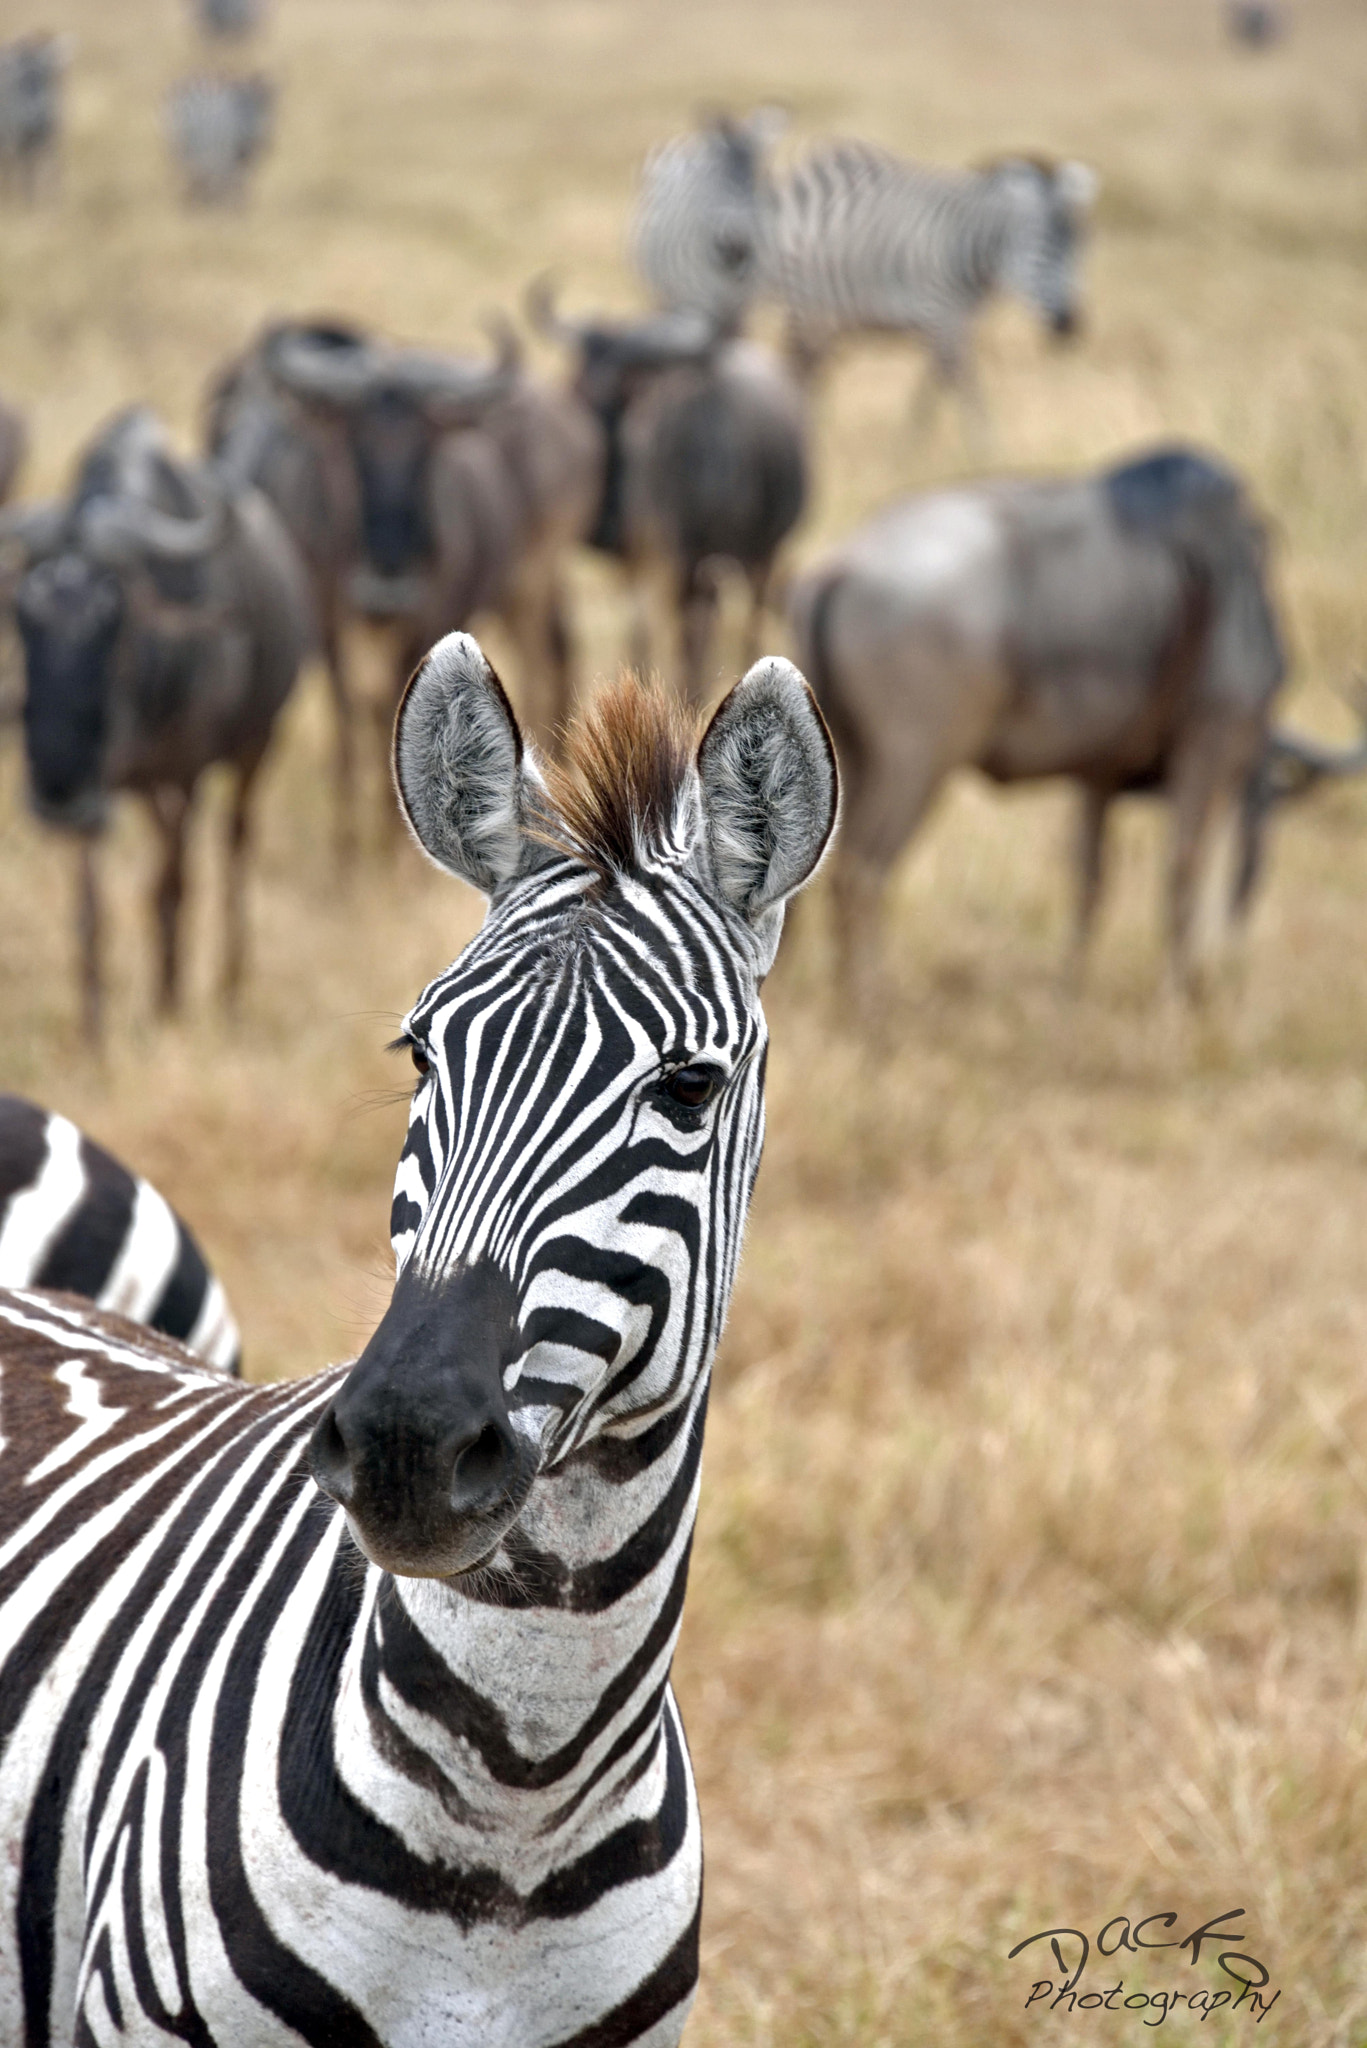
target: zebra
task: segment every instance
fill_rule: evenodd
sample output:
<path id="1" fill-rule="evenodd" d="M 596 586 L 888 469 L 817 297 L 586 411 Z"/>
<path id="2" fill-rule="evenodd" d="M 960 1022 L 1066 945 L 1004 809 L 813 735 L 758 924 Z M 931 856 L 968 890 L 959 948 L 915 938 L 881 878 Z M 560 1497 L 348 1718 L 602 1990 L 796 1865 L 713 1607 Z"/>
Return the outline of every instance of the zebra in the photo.
<path id="1" fill-rule="evenodd" d="M 743 118 L 719 112 L 706 118 L 698 129 L 669 140 L 650 154 L 643 169 L 629 234 L 630 257 L 651 294 L 663 309 L 704 314 L 723 334 L 736 332 L 762 280 L 766 212 L 770 197 L 765 155 L 787 121 L 779 108 L 762 106 Z"/>
<path id="2" fill-rule="evenodd" d="M 0 1287 L 56 1289 L 74 1293 L 176 1339 L 209 1364 L 234 1375 L 241 1371 L 241 1339 L 223 1288 L 209 1268 L 192 1233 L 155 1188 L 131 1172 L 68 1119 L 12 1094 L 0 1094 Z"/>
<path id="3" fill-rule="evenodd" d="M 1096 187 L 1095 174 L 1084 164 L 1008 155 L 975 171 L 953 171 L 911 163 L 861 141 L 837 141 L 813 151 L 775 187 L 766 240 L 766 284 L 786 311 L 790 352 L 808 373 L 819 365 L 839 335 L 857 331 L 915 332 L 925 337 L 932 364 L 917 411 L 924 418 L 944 384 L 958 391 L 972 429 L 983 425 L 970 339 L 972 323 L 986 300 L 1001 290 L 1030 302 L 1055 337 L 1068 338 L 1079 326 L 1078 259 Z"/>
<path id="4" fill-rule="evenodd" d="M 708 1385 L 762 1143 L 766 1030 L 758 991 L 777 949 L 786 902 L 818 865 L 836 820 L 831 741 L 801 676 L 776 657 L 757 662 L 700 731 L 676 700 L 627 676 L 598 699 L 555 766 L 537 761 L 475 640 L 454 633 L 427 654 L 398 708 L 393 753 L 400 806 L 423 853 L 490 899 L 484 926 L 405 1016 L 397 1042 L 417 1072 L 390 1220 L 398 1274 L 389 1307 L 358 1361 L 305 1380 L 248 1389 L 198 1367 L 182 1350 L 113 1318 L 21 1292 L 0 1297 L 0 1806 L 10 1856 L 0 1860 L 0 2005 L 24 2039 L 362 2048 L 673 2048 L 697 1984 L 702 1855 L 697 1801 L 669 1673 L 686 1585 Z"/>
<path id="5" fill-rule="evenodd" d="M 55 162 L 60 135 L 62 78 L 74 47 L 70 36 L 33 35 L 0 45 L 0 175 L 31 201 L 36 195 L 40 175 Z"/>
<path id="6" fill-rule="evenodd" d="M 185 78 L 170 90 L 165 105 L 165 125 L 169 146 L 183 176 L 186 201 L 192 204 L 240 203 L 244 195 L 246 173 L 271 143 L 276 87 L 264 74 L 235 78 L 205 74 Z"/>

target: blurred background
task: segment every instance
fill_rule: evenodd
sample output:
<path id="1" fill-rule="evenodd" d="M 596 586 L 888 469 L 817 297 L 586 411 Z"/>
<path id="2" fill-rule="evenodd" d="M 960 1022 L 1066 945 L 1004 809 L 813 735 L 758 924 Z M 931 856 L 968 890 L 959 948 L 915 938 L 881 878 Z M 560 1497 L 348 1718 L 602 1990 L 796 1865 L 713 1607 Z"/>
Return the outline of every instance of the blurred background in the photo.
<path id="1" fill-rule="evenodd" d="M 1087 2021 L 1023 2010 L 1037 1968 L 1007 1952 L 1036 1929 L 1173 1910 L 1186 1927 L 1236 1906 L 1282 1997 L 1263 2025 L 1269 2041 L 1327 2044 L 1367 2039 L 1367 1774 L 1367 1199 L 1367 788 L 1346 781 L 1282 818 L 1244 957 L 1191 1017 L 1160 1004 L 1156 807 L 1121 818 L 1114 884 L 1085 991 L 1064 990 L 1069 803 L 1051 787 L 1003 795 L 963 777 L 898 867 L 890 910 L 886 1027 L 871 1043 L 834 978 L 819 886 L 771 983 L 770 1138 L 712 1411 L 701 1522 L 676 1677 L 700 1782 L 708 1853 L 702 1994 L 688 2037 L 699 2048 L 963 2048 L 1079 2038 Z M 429 347 L 485 352 L 480 320 L 553 266 L 567 307 L 639 310 L 625 234 L 641 160 L 705 108 L 781 101 L 792 117 L 776 158 L 833 132 L 955 166 L 1014 149 L 1081 158 L 1099 173 L 1080 342 L 1055 351 L 1024 309 L 994 303 L 977 335 L 996 467 L 1091 467 L 1161 438 L 1191 437 L 1238 464 L 1270 519 L 1293 672 L 1281 711 L 1328 741 L 1353 737 L 1341 689 L 1367 660 L 1367 17 L 1355 0 L 1300 0 L 1266 49 L 1235 40 L 1215 0 L 725 0 L 280 0 L 217 67 L 274 81 L 274 144 L 238 205 L 187 208 L 166 151 L 164 95 L 204 58 L 192 12 L 167 0 L 3 0 L 0 31 L 71 33 L 62 148 L 36 199 L 0 192 L 0 390 L 28 416 L 27 496 L 65 488 L 78 449 L 117 406 L 149 400 L 193 447 L 207 378 L 271 316 L 333 314 Z M 65 1111 L 152 1178 L 192 1223 L 234 1301 L 252 1378 L 302 1374 L 358 1351 L 388 1299 L 388 1191 L 405 1119 L 405 1076 L 382 1049 L 410 1001 L 477 925 L 478 900 L 379 839 L 374 776 L 351 873 L 334 856 L 329 709 L 316 664 L 288 706 L 261 787 L 249 981 L 235 1022 L 210 997 L 219 940 L 216 831 L 197 826 L 185 1016 L 153 1021 L 145 901 L 153 840 L 130 804 L 108 844 L 110 1009 L 104 1054 L 82 1049 L 73 994 L 70 849 L 27 816 L 18 726 L 0 727 L 0 1084 Z M 844 350 L 817 394 L 813 503 L 787 560 L 799 564 L 893 496 L 967 471 L 955 406 L 914 435 L 915 345 L 866 338 Z M 571 564 L 582 675 L 611 672 L 626 634 L 619 579 L 585 554 Z M 1234 2040 L 1251 2022 L 1177 2015 L 1168 2038 Z M 1087 2039 L 1139 2040 L 1140 2015 L 1112 2014 Z M 722 667 L 734 674 L 739 615 L 727 609 Z"/>

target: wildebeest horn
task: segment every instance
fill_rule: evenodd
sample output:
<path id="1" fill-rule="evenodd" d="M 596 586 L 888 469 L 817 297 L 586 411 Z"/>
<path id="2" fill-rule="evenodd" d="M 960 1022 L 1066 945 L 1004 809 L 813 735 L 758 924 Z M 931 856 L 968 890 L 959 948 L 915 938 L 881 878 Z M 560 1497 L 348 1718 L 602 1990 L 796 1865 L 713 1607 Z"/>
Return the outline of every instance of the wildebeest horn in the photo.
<path id="1" fill-rule="evenodd" d="M 535 331 L 567 348 L 577 348 L 582 342 L 585 330 L 582 324 L 571 321 L 558 312 L 555 303 L 555 286 L 550 273 L 541 273 L 527 285 L 524 295 L 524 309 L 529 323 Z"/>
<path id="2" fill-rule="evenodd" d="M 0 514 L 0 560 L 21 562 L 25 565 L 43 555 L 51 553 L 59 547 L 67 526 L 68 507 L 65 501 L 55 500 L 15 506 Z"/>
<path id="3" fill-rule="evenodd" d="M 405 394 L 438 418 L 464 418 L 508 393 L 520 372 L 520 349 L 510 329 L 512 348 L 502 345 L 493 363 L 412 349 L 392 350 L 376 369 L 375 384 Z"/>
<path id="4" fill-rule="evenodd" d="M 223 528 L 224 504 L 207 480 L 185 476 L 200 509 L 185 516 L 171 514 L 136 497 L 96 496 L 80 509 L 78 524 L 81 540 L 94 556 L 112 561 L 126 560 L 130 552 L 154 555 L 166 560 L 190 561 L 202 558 L 217 541 Z"/>
<path id="5" fill-rule="evenodd" d="M 270 374 L 283 388 L 301 398 L 343 406 L 357 403 L 366 393 L 377 373 L 381 353 L 367 340 L 285 326 L 273 331 L 263 343 L 262 358 Z"/>

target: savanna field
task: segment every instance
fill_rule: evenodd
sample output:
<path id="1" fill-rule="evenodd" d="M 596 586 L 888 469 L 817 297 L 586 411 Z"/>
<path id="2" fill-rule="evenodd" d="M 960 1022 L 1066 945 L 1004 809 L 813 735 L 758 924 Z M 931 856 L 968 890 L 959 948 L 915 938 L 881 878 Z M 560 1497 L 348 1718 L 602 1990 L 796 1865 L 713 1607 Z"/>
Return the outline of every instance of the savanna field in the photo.
<path id="1" fill-rule="evenodd" d="M 698 2048 L 962 2048 L 1258 2040 L 1315 2048 L 1367 2039 L 1367 786 L 1342 786 L 1283 818 L 1244 955 L 1219 961 L 1206 1007 L 1177 1018 L 1159 1001 L 1158 815 L 1138 806 L 1122 820 L 1112 893 L 1085 992 L 1063 988 L 1069 806 L 1059 792 L 1000 795 L 960 782 L 900 867 L 891 911 L 888 1014 L 873 1038 L 833 986 L 819 886 L 773 976 L 768 1148 L 712 1409 L 701 1520 L 676 1676 L 700 1784 L 708 1854 L 702 1990 L 687 2039 Z M 29 493 L 58 488 L 81 441 L 119 403 L 149 398 L 189 442 L 207 373 L 271 312 L 340 312 L 419 342 L 479 348 L 481 317 L 553 265 L 568 309 L 637 304 L 622 246 L 633 174 L 646 149 L 709 104 L 787 103 L 794 142 L 842 131 L 951 163 L 1018 146 L 1083 157 L 1101 173 L 1086 334 L 1063 352 L 1011 308 L 985 323 L 981 364 L 1003 467 L 1093 464 L 1161 435 L 1194 436 L 1240 463 L 1272 517 L 1293 667 L 1286 719 L 1335 741 L 1353 729 L 1339 692 L 1367 657 L 1367 17 L 1355 0 L 1301 0 L 1286 44 L 1256 58 L 1228 46 L 1206 0 L 848 0 L 839 9 L 791 0 L 279 0 L 260 55 L 281 83 L 278 146 L 242 212 L 182 212 L 163 156 L 158 104 L 169 80 L 202 61 L 177 6 L 2 0 L 0 33 L 68 26 L 78 35 L 62 190 L 35 210 L 0 204 L 0 386 L 30 414 Z M 358 1351 L 388 1300 L 388 1191 L 404 1122 L 406 1066 L 383 1051 L 409 1001 L 476 926 L 478 901 L 401 849 L 383 852 L 375 774 L 354 877 L 334 864 L 325 692 L 310 672 L 262 784 L 252 898 L 254 971 L 236 1023 L 217 1011 L 214 816 L 196 840 L 190 1001 L 183 1022 L 154 1024 L 143 892 L 153 848 L 130 810 L 109 845 L 113 992 L 106 1058 L 83 1052 L 76 1029 L 70 858 L 24 815 L 17 731 L 0 731 L 0 1083 L 66 1111 L 153 1178 L 192 1221 L 231 1293 L 255 1378 L 302 1374 Z M 1032 1981 L 1062 1975 L 1035 1931 L 1172 1912 L 1170 1938 L 1241 1906 L 1245 1948 L 1267 1966 L 1269 2013 L 1026 2009 Z M 820 397 L 816 501 L 795 560 L 896 494 L 962 472 L 964 443 L 951 407 L 920 442 L 909 431 L 916 352 L 885 342 L 850 348 Z M 1227 1989 L 1210 1946 L 1092 1959 L 1079 1991 Z M 614 578 L 589 561 L 575 569 L 584 677 L 613 668 L 626 624 Z"/>

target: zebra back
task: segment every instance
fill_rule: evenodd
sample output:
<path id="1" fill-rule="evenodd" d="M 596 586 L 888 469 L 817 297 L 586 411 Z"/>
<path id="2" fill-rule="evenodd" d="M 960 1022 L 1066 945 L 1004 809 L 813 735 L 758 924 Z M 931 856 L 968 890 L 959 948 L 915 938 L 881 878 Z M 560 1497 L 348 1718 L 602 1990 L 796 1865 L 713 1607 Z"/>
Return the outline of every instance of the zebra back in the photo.
<path id="1" fill-rule="evenodd" d="M 210 1270 L 192 1233 L 159 1193 L 66 1119 L 14 1095 L 0 1095 L 0 1286 L 54 1290 L 75 1294 L 183 1342 L 199 1358 L 234 1375 L 241 1370 L 240 1336 L 222 1286 Z"/>

